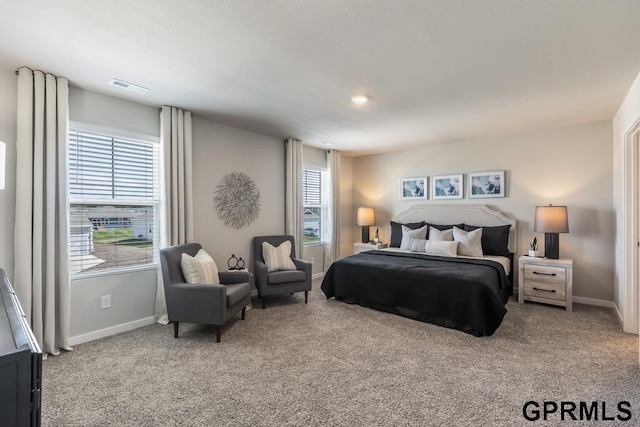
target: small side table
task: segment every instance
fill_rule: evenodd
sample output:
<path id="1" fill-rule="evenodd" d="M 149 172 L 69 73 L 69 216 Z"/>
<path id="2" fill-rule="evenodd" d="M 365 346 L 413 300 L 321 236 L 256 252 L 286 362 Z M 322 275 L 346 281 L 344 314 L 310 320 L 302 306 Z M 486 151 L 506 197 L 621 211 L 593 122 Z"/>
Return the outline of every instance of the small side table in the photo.
<path id="1" fill-rule="evenodd" d="M 353 246 L 354 250 L 354 254 L 357 254 L 361 252 L 372 250 L 376 250 L 380 249 L 387 248 L 388 244 L 384 243 L 354 243 Z"/>
<path id="2" fill-rule="evenodd" d="M 518 299 L 519 303 L 523 304 L 525 300 L 554 305 L 564 306 L 568 312 L 572 311 L 572 274 L 573 264 L 572 259 L 567 258 L 553 259 L 541 259 L 525 256 L 521 256 L 518 261 L 519 266 L 518 293 Z"/>

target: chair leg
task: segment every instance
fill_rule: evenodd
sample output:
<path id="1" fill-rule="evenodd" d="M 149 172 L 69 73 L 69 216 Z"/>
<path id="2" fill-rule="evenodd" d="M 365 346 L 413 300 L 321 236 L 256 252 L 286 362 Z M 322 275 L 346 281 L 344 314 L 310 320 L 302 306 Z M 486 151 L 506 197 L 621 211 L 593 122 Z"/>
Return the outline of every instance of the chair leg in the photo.
<path id="1" fill-rule="evenodd" d="M 265 309 L 266 308 L 265 303 L 265 297 L 261 297 L 262 309 Z"/>
<path id="2" fill-rule="evenodd" d="M 241 319 L 244 320 L 245 320 L 246 307 L 245 306 L 242 310 L 241 315 Z"/>
<path id="3" fill-rule="evenodd" d="M 216 342 L 218 343 L 220 342 L 221 332 L 222 326 L 220 325 L 216 325 L 215 328 L 216 338 Z"/>
<path id="4" fill-rule="evenodd" d="M 305 291 L 305 304 L 309 303 L 308 302 L 308 291 Z"/>
<path id="5" fill-rule="evenodd" d="M 178 338 L 179 321 L 175 321 L 173 322 L 174 330 L 174 338 Z"/>

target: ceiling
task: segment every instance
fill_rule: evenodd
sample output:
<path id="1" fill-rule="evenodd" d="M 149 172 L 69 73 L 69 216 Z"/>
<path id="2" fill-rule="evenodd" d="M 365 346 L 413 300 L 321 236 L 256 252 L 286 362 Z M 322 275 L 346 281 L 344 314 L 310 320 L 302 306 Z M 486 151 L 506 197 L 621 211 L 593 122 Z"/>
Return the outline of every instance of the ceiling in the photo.
<path id="1" fill-rule="evenodd" d="M 158 0 L 58 0 L 18 1 L 0 0 L 0 68 L 14 68 L 23 65 L 68 77 L 73 85 L 155 106 L 166 104 L 191 110 L 197 116 L 277 137 L 295 137 L 313 146 L 328 142 L 349 154 L 358 155 L 471 138 L 562 126 L 612 118 L 640 69 L 640 0 L 493 0 L 473 1 L 451 0 L 198 0 L 180 1 Z M 144 95 L 108 85 L 113 77 L 151 89 Z M 358 107 L 349 100 L 354 94 L 369 94 L 371 102 Z"/>

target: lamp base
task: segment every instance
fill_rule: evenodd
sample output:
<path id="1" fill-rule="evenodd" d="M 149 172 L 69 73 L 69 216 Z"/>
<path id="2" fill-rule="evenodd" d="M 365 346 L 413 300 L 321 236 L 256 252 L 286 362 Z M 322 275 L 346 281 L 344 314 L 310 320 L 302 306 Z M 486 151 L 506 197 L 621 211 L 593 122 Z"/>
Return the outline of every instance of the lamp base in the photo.
<path id="1" fill-rule="evenodd" d="M 370 233 L 369 226 L 362 226 L 362 243 L 369 243 L 370 239 Z"/>
<path id="2" fill-rule="evenodd" d="M 545 233 L 545 257 L 551 259 L 559 259 L 559 233 Z"/>

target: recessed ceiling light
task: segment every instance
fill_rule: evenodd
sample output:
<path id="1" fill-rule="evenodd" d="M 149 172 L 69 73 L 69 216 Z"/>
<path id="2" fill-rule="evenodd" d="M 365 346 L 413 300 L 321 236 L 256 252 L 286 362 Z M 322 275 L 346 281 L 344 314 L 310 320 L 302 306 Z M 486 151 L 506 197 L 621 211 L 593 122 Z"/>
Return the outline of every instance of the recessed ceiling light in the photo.
<path id="1" fill-rule="evenodd" d="M 334 146 L 335 144 L 331 142 L 327 141 L 323 141 L 319 143 L 322 145 L 329 146 Z"/>
<path id="2" fill-rule="evenodd" d="M 354 103 L 359 105 L 367 103 L 369 100 L 369 96 L 365 95 L 355 95 L 351 97 L 351 101 Z"/>
<path id="3" fill-rule="evenodd" d="M 113 78 L 109 84 L 138 93 L 146 93 L 150 90 L 149 89 L 144 87 L 123 81 L 119 79 L 117 79 Z"/>

